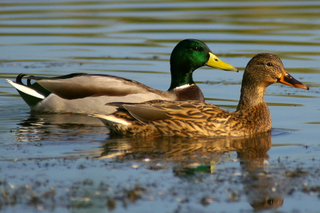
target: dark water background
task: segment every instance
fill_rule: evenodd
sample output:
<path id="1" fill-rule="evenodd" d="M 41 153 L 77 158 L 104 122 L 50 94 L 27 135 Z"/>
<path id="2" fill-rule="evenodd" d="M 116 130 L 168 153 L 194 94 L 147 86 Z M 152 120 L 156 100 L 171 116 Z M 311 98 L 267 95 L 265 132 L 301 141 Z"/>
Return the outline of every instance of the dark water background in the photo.
<path id="1" fill-rule="evenodd" d="M 319 131 L 320 117 L 319 113 L 320 71 L 320 1 L 314 1 L 139 1 L 23 1 L 0 1 L 0 189 L 0 211 L 7 212 L 82 212 L 92 211 L 99 212 L 232 212 L 252 212 L 271 207 L 278 207 L 267 211 L 290 212 L 318 212 L 320 208 L 320 187 L 319 170 L 320 160 Z M 20 73 L 54 76 L 80 72 L 117 75 L 135 80 L 157 89 L 166 90 L 169 86 L 169 56 L 174 46 L 181 40 L 188 38 L 202 39 L 219 58 L 241 69 L 238 74 L 203 68 L 194 72 L 194 79 L 201 88 L 207 101 L 229 110 L 234 110 L 238 101 L 243 70 L 250 58 L 259 52 L 268 52 L 276 54 L 282 59 L 287 71 L 310 87 L 309 91 L 292 88 L 279 84 L 268 87 L 265 98 L 270 108 L 273 124 L 272 134 L 244 140 L 220 139 L 203 140 L 164 138 L 152 140 L 136 139 L 110 139 L 105 128 L 93 119 L 82 116 L 30 114 L 28 107 L 5 79 L 13 79 Z"/>

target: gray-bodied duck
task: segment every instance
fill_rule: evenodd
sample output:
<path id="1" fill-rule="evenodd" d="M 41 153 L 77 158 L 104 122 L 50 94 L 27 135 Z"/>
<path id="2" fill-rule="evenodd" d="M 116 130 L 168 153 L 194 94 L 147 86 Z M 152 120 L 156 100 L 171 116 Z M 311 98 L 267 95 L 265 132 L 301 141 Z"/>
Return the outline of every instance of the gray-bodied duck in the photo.
<path id="1" fill-rule="evenodd" d="M 108 105 L 105 103 L 116 102 L 121 102 L 138 103 L 155 99 L 166 100 L 197 100 L 203 102 L 204 98 L 202 91 L 195 83 L 192 76 L 195 70 L 205 65 L 211 67 L 228 71 L 239 71 L 234 67 L 224 62 L 212 53 L 206 44 L 200 40 L 192 39 L 188 39 L 180 41 L 173 50 L 170 57 L 171 75 L 171 84 L 168 91 L 160 91 L 147 86 L 136 81 L 115 76 L 77 73 L 56 77 L 48 77 L 26 76 L 22 74 L 18 75 L 15 82 L 8 80 L 7 81 L 16 88 L 21 96 L 34 112 L 35 111 L 54 113 L 79 113 L 83 114 L 104 113 L 111 113 L 115 111 L 116 107 Z M 27 78 L 27 85 L 22 83 L 22 77 Z M 31 80 L 36 81 L 31 84 Z"/>
<path id="2" fill-rule="evenodd" d="M 177 136 L 187 137 L 210 136 L 243 136 L 255 134 L 271 130 L 271 116 L 267 105 L 264 100 L 264 93 L 266 88 L 273 83 L 279 83 L 298 88 L 309 89 L 307 86 L 295 79 L 285 70 L 281 60 L 275 55 L 266 53 L 262 53 L 253 57 L 246 66 L 243 76 L 239 103 L 235 112 L 231 112 L 220 108 L 212 104 L 195 101 L 165 101 L 159 100 L 138 104 L 123 104 L 119 103 L 119 110 L 110 115 L 106 115 L 100 114 L 95 116 L 101 119 L 106 126 L 111 129 L 111 134 L 115 133 L 128 136 Z"/>

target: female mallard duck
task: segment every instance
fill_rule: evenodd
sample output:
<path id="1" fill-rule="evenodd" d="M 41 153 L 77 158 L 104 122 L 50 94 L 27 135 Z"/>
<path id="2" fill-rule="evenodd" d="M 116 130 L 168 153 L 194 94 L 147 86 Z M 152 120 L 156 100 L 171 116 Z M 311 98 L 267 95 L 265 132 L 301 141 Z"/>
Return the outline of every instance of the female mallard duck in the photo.
<path id="1" fill-rule="evenodd" d="M 212 104 L 195 101 L 163 101 L 159 100 L 138 104 L 120 104 L 118 111 L 110 115 L 104 115 L 100 114 L 95 116 L 101 119 L 108 128 L 114 133 L 131 136 L 131 135 L 137 135 L 147 136 L 156 135 L 192 137 L 203 136 L 244 136 L 269 131 L 271 128 L 271 119 L 268 107 L 263 98 L 266 87 L 273 83 L 282 83 L 296 88 L 309 89 L 307 86 L 293 78 L 290 74 L 286 72 L 280 59 L 275 55 L 265 53 L 256 55 L 252 58 L 245 69 L 242 82 L 240 101 L 235 112 L 230 112 L 222 109 Z"/>
<path id="2" fill-rule="evenodd" d="M 42 77 L 28 76 L 27 86 L 22 83 L 22 79 L 25 75 L 18 75 L 16 82 L 6 80 L 16 88 L 22 97 L 32 110 L 36 111 L 56 113 L 80 113 L 84 114 L 103 113 L 110 113 L 115 111 L 116 107 L 105 104 L 112 102 L 124 102 L 137 103 L 156 99 L 167 100 L 195 100 L 204 101 L 204 97 L 200 89 L 194 82 L 192 77 L 193 71 L 205 65 L 215 68 L 232 71 L 238 71 L 236 68 L 222 61 L 210 51 L 206 44 L 201 41 L 193 39 L 189 39 L 179 42 L 172 52 L 170 60 L 171 70 L 171 85 L 168 91 L 161 91 L 154 89 L 135 81 L 119 77 L 108 75 L 97 75 L 78 73 L 56 77 Z M 30 80 L 37 81 L 31 85 Z"/>

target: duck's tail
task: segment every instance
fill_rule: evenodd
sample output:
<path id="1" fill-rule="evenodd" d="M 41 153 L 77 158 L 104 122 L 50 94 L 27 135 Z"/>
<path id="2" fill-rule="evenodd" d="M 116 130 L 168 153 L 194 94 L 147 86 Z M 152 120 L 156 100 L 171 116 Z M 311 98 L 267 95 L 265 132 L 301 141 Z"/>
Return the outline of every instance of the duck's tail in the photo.
<path id="1" fill-rule="evenodd" d="M 99 118 L 104 124 L 107 128 L 117 133 L 122 132 L 128 131 L 127 130 L 130 125 L 131 127 L 131 122 L 127 121 L 126 119 L 118 118 L 112 114 L 108 115 L 102 114 L 94 114 L 90 116 Z"/>
<path id="2" fill-rule="evenodd" d="M 29 106 L 32 107 L 36 105 L 41 101 L 45 99 L 50 93 L 50 92 L 45 89 L 37 83 L 36 82 L 32 84 L 30 79 L 27 80 L 27 85 L 23 84 L 22 79 L 25 75 L 26 74 L 19 74 L 16 79 L 16 82 L 15 82 L 11 80 L 7 79 L 7 82 L 11 84 L 19 93 L 20 95 Z"/>

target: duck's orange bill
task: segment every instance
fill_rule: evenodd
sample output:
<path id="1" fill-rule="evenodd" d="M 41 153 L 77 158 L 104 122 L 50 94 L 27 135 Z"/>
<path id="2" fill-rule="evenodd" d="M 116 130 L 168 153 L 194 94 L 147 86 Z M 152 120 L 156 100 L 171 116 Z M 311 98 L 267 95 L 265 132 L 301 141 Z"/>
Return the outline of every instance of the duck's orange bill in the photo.
<path id="1" fill-rule="evenodd" d="M 303 89 L 307 89 L 308 91 L 309 87 L 292 77 L 289 73 L 284 70 L 283 71 L 281 78 L 280 77 L 279 82 L 287 85 L 290 86 Z"/>

